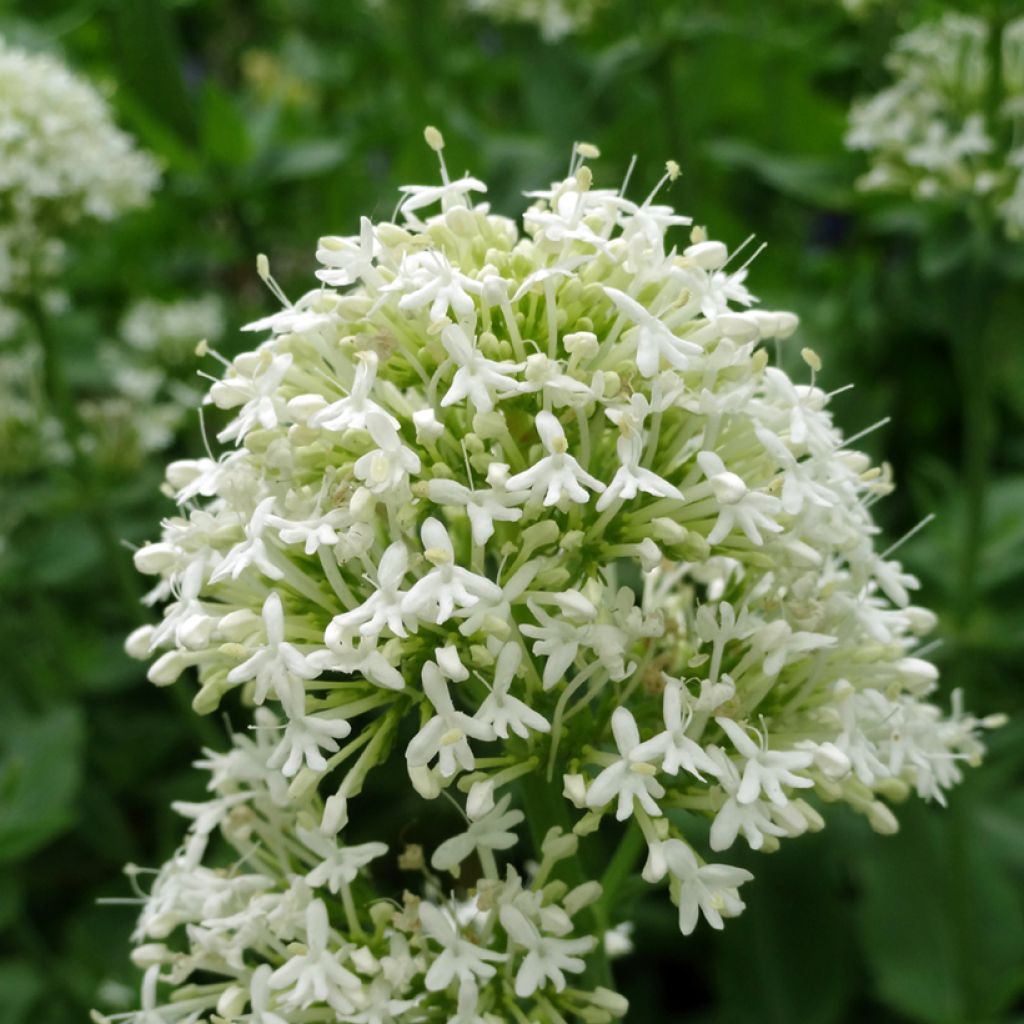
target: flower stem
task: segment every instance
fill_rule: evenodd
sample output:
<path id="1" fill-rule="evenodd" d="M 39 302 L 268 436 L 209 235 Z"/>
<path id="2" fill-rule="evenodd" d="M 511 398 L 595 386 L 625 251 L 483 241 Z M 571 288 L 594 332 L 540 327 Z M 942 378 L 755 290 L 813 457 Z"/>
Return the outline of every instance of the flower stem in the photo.
<path id="1" fill-rule="evenodd" d="M 48 399 L 61 425 L 72 454 L 72 472 L 82 492 L 84 506 L 104 551 L 107 563 L 126 611 L 132 623 L 137 624 L 142 620 L 140 601 L 141 594 L 130 566 L 126 552 L 118 542 L 103 504 L 100 487 L 94 472 L 94 466 L 82 446 L 83 425 L 69 387 L 58 347 L 47 316 L 35 290 L 20 304 L 34 330 L 43 355 L 44 382 Z"/>
<path id="2" fill-rule="evenodd" d="M 602 895 L 594 906 L 594 913 L 603 931 L 610 926 L 610 909 L 613 905 L 623 884 L 632 873 L 638 856 L 645 847 L 644 837 L 638 826 L 631 822 L 601 878 Z"/>

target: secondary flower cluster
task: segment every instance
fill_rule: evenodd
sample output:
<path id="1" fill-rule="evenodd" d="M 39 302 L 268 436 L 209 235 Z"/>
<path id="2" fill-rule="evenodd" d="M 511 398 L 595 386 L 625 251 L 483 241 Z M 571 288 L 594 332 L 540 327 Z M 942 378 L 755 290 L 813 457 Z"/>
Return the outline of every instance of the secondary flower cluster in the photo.
<path id="1" fill-rule="evenodd" d="M 852 107 L 846 145 L 869 153 L 872 167 L 858 182 L 863 189 L 904 192 L 923 200 L 989 203 L 1011 236 L 1024 235 L 1024 18 L 1007 23 L 998 37 L 983 19 L 950 12 L 939 21 L 923 24 L 897 39 L 887 61 L 894 80 L 891 86 Z"/>
<path id="2" fill-rule="evenodd" d="M 201 392 L 193 385 L 197 342 L 215 343 L 224 332 L 222 305 L 214 295 L 193 299 L 164 301 L 153 299 L 139 300 L 128 309 L 120 323 L 118 341 L 100 347 L 99 362 L 106 369 L 110 390 L 81 402 L 80 411 L 88 432 L 83 442 L 91 456 L 113 468 L 134 469 L 146 454 L 170 447 L 201 400 Z"/>
<path id="3" fill-rule="evenodd" d="M 607 989 L 569 987 L 564 973 L 579 972 L 596 939 L 575 934 L 574 918 L 584 913 L 602 891 L 591 881 L 572 888 L 547 878 L 555 864 L 575 853 L 577 838 L 552 829 L 542 845 L 539 863 L 528 882 L 510 866 L 500 878 L 494 869 L 466 899 L 450 897 L 415 849 L 407 852 L 403 866 L 424 876 L 424 896 L 404 892 L 401 902 L 373 898 L 361 873 L 389 851 L 384 842 L 349 843 L 344 813 L 328 800 L 327 811 L 314 790 L 289 791 L 276 762 L 278 722 L 268 709 L 258 709 L 252 736 L 237 736 L 227 754 L 209 752 L 197 765 L 209 772 L 209 801 L 174 805 L 192 824 L 186 845 L 142 887 L 143 871 L 128 868 L 142 905 L 133 960 L 145 971 L 141 1013 L 125 1016 L 148 1023 L 215 1019 L 270 1024 L 290 1021 L 368 1024 L 408 1021 L 484 1024 L 582 1019 L 600 1024 L 622 1018 L 626 1001 Z M 505 830 L 523 819 L 520 811 L 481 818 L 449 851 L 439 847 L 432 861 L 452 861 L 473 845 L 484 852 L 510 845 L 516 837 Z M 212 835 L 219 832 L 235 857 L 231 871 L 216 870 L 203 863 Z M 162 979 L 176 988 L 174 1001 L 161 1005 L 157 986 Z M 200 973 L 207 979 L 203 984 L 186 983 Z"/>
<path id="4" fill-rule="evenodd" d="M 937 798 L 982 751 L 973 717 L 929 703 L 937 671 L 913 653 L 934 617 L 909 602 L 915 580 L 875 544 L 870 507 L 891 485 L 834 427 L 813 351 L 803 351 L 813 380 L 799 385 L 773 364 L 762 342 L 793 334 L 796 316 L 757 309 L 738 256 L 668 206 L 593 187 L 588 146 L 579 146 L 567 179 L 531 194 L 522 229 L 478 200 L 484 183 L 443 173 L 441 185 L 404 187 L 400 223 L 362 221 L 357 236 L 320 239 L 318 287 L 289 303 L 260 258 L 258 270 L 285 308 L 248 328 L 266 337 L 228 365 L 207 400 L 230 415 L 218 436 L 228 452 L 169 465 L 166 479 L 181 509 L 165 522 L 162 539 L 137 551 L 137 568 L 158 578 L 149 599 L 168 603 L 161 622 L 138 629 L 127 642 L 160 686 L 197 671 L 196 711 L 211 713 L 230 695 L 258 708 L 256 727 L 281 840 L 265 830 L 234 869 L 242 877 L 286 847 L 291 864 L 274 891 L 332 877 L 338 826 L 352 812 L 369 771 L 398 759 L 422 798 L 446 794 L 464 806 L 469 827 L 434 851 L 431 868 L 454 875 L 479 862 L 475 890 L 505 934 L 504 986 L 485 988 L 486 970 L 458 976 L 429 963 L 431 947 L 392 923 L 378 924 L 367 954 L 358 935 L 371 908 L 293 892 L 289 922 L 259 978 L 217 1011 L 222 1018 L 278 1023 L 299 1007 L 302 1019 L 390 1020 L 564 1019 L 567 974 L 584 970 L 587 936 L 569 939 L 571 911 L 518 901 L 519 876 L 498 870 L 494 851 L 514 851 L 521 799 L 532 815 L 538 790 L 575 819 L 575 836 L 588 836 L 609 817 L 634 821 L 647 846 L 646 880 L 667 883 L 683 934 L 741 912 L 746 870 L 706 861 L 676 827 L 685 813 L 710 823 L 709 850 L 727 851 L 739 837 L 758 850 L 824 824 L 807 797 L 846 801 L 883 833 L 897 826 L 885 799 Z M 194 809 L 196 836 L 234 813 L 250 821 L 251 799 L 231 788 L 253 773 L 237 752 L 224 761 L 213 809 Z M 156 977 L 178 984 L 208 961 L 158 962 L 150 967 L 146 1023 L 191 1018 L 186 995 L 157 1006 Z M 419 909 L 425 935 L 471 959 L 492 946 L 494 919 L 461 945 L 451 911 Z M 216 932 L 228 911 L 211 895 L 187 919 L 190 937 Z M 167 871 L 187 890 L 207 884 L 191 844 Z M 410 988 L 381 977 L 384 942 L 398 942 Z M 413 994 L 419 976 L 450 993 L 446 1019 Z M 690 240 L 674 246 L 666 234 L 682 227 Z M 600 922 L 616 917 L 605 892 Z M 532 887 L 544 886 L 546 854 Z"/>
<path id="5" fill-rule="evenodd" d="M 137 150 L 131 138 L 114 126 L 108 104 L 95 88 L 50 56 L 25 53 L 0 38 L 0 224 L 0 294 L 18 293 L 36 285 L 59 269 L 63 251 L 62 236 L 68 225 L 85 218 L 106 221 L 144 203 L 157 183 L 158 171 L 153 159 Z"/>

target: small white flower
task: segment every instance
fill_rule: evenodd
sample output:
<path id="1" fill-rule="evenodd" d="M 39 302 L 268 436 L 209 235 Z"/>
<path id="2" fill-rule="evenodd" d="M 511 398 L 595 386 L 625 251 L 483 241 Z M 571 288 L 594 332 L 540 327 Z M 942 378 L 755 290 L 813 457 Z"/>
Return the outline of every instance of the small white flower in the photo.
<path id="1" fill-rule="evenodd" d="M 325 633 L 328 644 L 335 644 L 343 638 L 353 638 L 356 630 L 363 637 L 378 637 L 386 627 L 397 637 L 407 637 L 407 627 L 403 610 L 403 602 L 406 592 L 399 589 L 403 583 L 408 570 L 408 552 L 403 541 L 399 540 L 388 546 L 381 558 L 376 574 L 376 588 L 362 605 L 335 617 Z"/>
<path id="2" fill-rule="evenodd" d="M 425 900 L 419 906 L 419 914 L 425 934 L 441 946 L 443 951 L 432 961 L 426 975 L 425 986 L 429 992 L 443 991 L 457 977 L 461 983 L 472 982 L 477 978 L 485 980 L 494 976 L 497 970 L 492 964 L 504 962 L 507 958 L 504 954 L 481 947 L 462 937 L 455 925 L 444 912 Z"/>
<path id="3" fill-rule="evenodd" d="M 707 477 L 719 506 L 718 519 L 707 539 L 710 544 L 719 544 L 738 526 L 751 542 L 759 546 L 764 543 L 760 530 L 765 530 L 772 533 L 780 533 L 784 529 L 772 518 L 782 508 L 779 500 L 770 495 L 748 489 L 744 481 L 736 474 L 727 470 L 720 456 L 715 452 L 701 451 L 696 459 Z"/>
<path id="4" fill-rule="evenodd" d="M 662 812 L 656 800 L 665 794 L 664 788 L 656 778 L 657 768 L 648 760 L 658 753 L 641 746 L 638 728 L 630 710 L 621 706 L 613 712 L 611 724 L 620 758 L 604 769 L 589 786 L 587 794 L 587 805 L 592 808 L 601 808 L 617 797 L 616 819 L 623 821 L 633 813 L 634 801 L 638 801 L 643 809 L 651 816 L 660 816 Z"/>
<path id="5" fill-rule="evenodd" d="M 444 841 L 432 855 L 431 864 L 435 869 L 451 871 L 477 850 L 507 850 L 517 843 L 517 837 L 513 829 L 524 820 L 524 813 L 518 810 L 508 810 L 512 796 L 506 795 L 486 814 L 477 820 L 470 822 L 466 831 Z"/>
<path id="6" fill-rule="evenodd" d="M 245 539 L 232 547 L 222 560 L 210 577 L 210 583 L 216 583 L 227 578 L 237 579 L 248 567 L 253 566 L 270 579 L 279 580 L 283 578 L 284 572 L 275 562 L 271 556 L 271 550 L 264 539 L 264 534 L 275 503 L 274 497 L 268 497 L 259 503 L 244 526 Z"/>
<path id="7" fill-rule="evenodd" d="M 407 747 L 406 758 L 411 769 L 426 766 L 436 758 L 442 777 L 451 778 L 460 768 L 470 772 L 476 763 L 467 738 L 486 741 L 494 738 L 494 732 L 490 727 L 455 709 L 447 686 L 436 664 L 428 661 L 424 666 L 422 679 L 423 689 L 436 713 L 423 726 Z"/>
<path id="8" fill-rule="evenodd" d="M 333 838 L 318 830 L 300 827 L 296 831 L 301 842 L 320 858 L 320 863 L 306 875 L 306 882 L 315 889 L 324 886 L 332 893 L 337 894 L 343 886 L 351 884 L 364 867 L 387 853 L 387 845 L 380 842 L 371 842 L 353 846 L 341 845 Z"/>
<path id="9" fill-rule="evenodd" d="M 543 491 L 543 502 L 545 506 L 557 505 L 565 498 L 580 504 L 588 503 L 590 496 L 585 488 L 598 492 L 605 490 L 605 485 L 584 470 L 568 451 L 568 444 L 564 430 L 556 417 L 543 409 L 536 417 L 536 428 L 544 448 L 549 454 L 530 468 L 510 478 L 507 483 L 510 490 L 530 490 L 535 501 Z"/>
<path id="10" fill-rule="evenodd" d="M 262 612 L 266 638 L 266 643 L 245 661 L 231 670 L 227 677 L 229 683 L 240 683 L 255 680 L 253 699 L 255 703 L 262 704 L 270 693 L 283 702 L 290 698 L 295 681 L 318 678 L 321 670 L 291 643 L 285 640 L 285 628 L 282 602 L 276 591 L 271 591 L 264 602 Z"/>
<path id="11" fill-rule="evenodd" d="M 717 770 L 715 762 L 711 759 L 700 744 L 686 735 L 692 712 L 683 713 L 683 687 L 680 681 L 669 679 L 666 683 L 663 699 L 663 718 L 666 731 L 639 745 L 635 752 L 638 758 L 648 761 L 661 757 L 661 770 L 675 776 L 681 769 L 703 780 L 701 770 L 715 776 Z"/>
<path id="12" fill-rule="evenodd" d="M 550 981 L 559 993 L 566 987 L 565 972 L 580 973 L 585 969 L 585 963 L 580 955 L 591 951 L 597 940 L 592 936 L 566 939 L 543 933 L 514 905 L 506 904 L 501 907 L 499 916 L 503 927 L 517 946 L 527 952 L 516 974 L 515 991 L 520 998 L 526 998 Z"/>
<path id="13" fill-rule="evenodd" d="M 511 694 L 510 689 L 519 672 L 523 654 L 521 647 L 515 643 L 505 644 L 498 656 L 491 692 L 481 705 L 475 716 L 478 721 L 492 728 L 496 736 L 502 739 L 508 739 L 509 730 L 524 739 L 528 739 L 531 730 L 542 733 L 550 732 L 550 723 L 540 713 Z"/>
<path id="14" fill-rule="evenodd" d="M 762 792 L 776 806 L 784 806 L 788 800 L 782 787 L 807 788 L 813 787 L 813 781 L 805 776 L 796 774 L 799 770 L 809 767 L 814 757 L 806 751 L 794 750 L 789 751 L 771 750 L 755 743 L 741 724 L 731 719 L 719 717 L 714 720 L 726 733 L 739 753 L 745 758 L 742 774 L 742 780 L 736 794 L 737 801 L 742 804 L 753 803 Z"/>
<path id="15" fill-rule="evenodd" d="M 454 374 L 450 388 L 441 401 L 441 407 L 448 407 L 468 397 L 479 412 L 488 412 L 492 410 L 497 399 L 522 392 L 525 388 L 512 374 L 522 369 L 522 364 L 507 362 L 495 362 L 483 356 L 465 326 L 458 324 L 450 324 L 441 331 L 441 341 L 450 358 L 458 368 Z"/>
<path id="16" fill-rule="evenodd" d="M 355 238 L 328 236 L 320 239 L 315 258 L 327 269 L 316 271 L 316 277 L 331 287 L 344 287 L 365 278 L 375 278 L 374 259 L 380 252 L 371 221 L 365 217 L 360 218 L 360 235 Z"/>
<path id="17" fill-rule="evenodd" d="M 670 839 L 651 849 L 644 877 L 651 881 L 657 881 L 668 871 L 673 879 L 674 896 L 679 908 L 679 926 L 683 935 L 692 934 L 701 912 L 710 926 L 720 931 L 724 926 L 723 917 L 736 917 L 743 911 L 744 905 L 738 894 L 739 886 L 753 879 L 753 875 L 746 870 L 726 865 L 699 863 L 691 847 L 680 839 Z"/>
<path id="18" fill-rule="evenodd" d="M 472 295 L 480 293 L 481 285 L 452 265 L 444 254 L 434 251 L 424 251 L 403 256 L 398 279 L 383 290 L 401 292 L 398 308 L 405 312 L 414 312 L 429 304 L 429 320 L 436 324 L 445 321 L 449 309 L 458 317 L 472 317 L 476 308 Z"/>
<path id="19" fill-rule="evenodd" d="M 362 983 L 359 977 L 342 966 L 339 954 L 329 950 L 330 928 L 326 907 L 321 900 L 312 900 L 306 911 L 306 940 L 307 952 L 294 955 L 272 973 L 268 986 L 273 990 L 287 990 L 281 1005 L 289 1010 L 304 1009 L 316 1002 L 327 1003 L 336 1012 L 342 1014 L 352 1013 L 355 1009 L 352 997 L 361 990 Z"/>
<path id="20" fill-rule="evenodd" d="M 646 378 L 654 377 L 662 367 L 662 360 L 678 370 L 686 370 L 690 365 L 691 357 L 700 355 L 704 352 L 700 345 L 676 336 L 659 317 L 653 314 L 635 299 L 616 288 L 606 286 L 604 290 L 615 306 L 619 313 L 635 325 L 632 329 L 636 339 L 636 355 L 637 367 Z"/>
<path id="21" fill-rule="evenodd" d="M 501 600 L 501 588 L 488 579 L 455 564 L 454 549 L 448 532 L 440 521 L 432 517 L 424 521 L 421 533 L 425 557 L 435 566 L 430 572 L 415 583 L 406 594 L 402 604 L 403 612 L 437 624 L 442 624 L 452 616 L 456 608 L 471 609 L 481 600 Z"/>
<path id="22" fill-rule="evenodd" d="M 368 429 L 370 415 L 375 414 L 387 420 L 393 428 L 398 429 L 400 422 L 371 398 L 379 362 L 377 354 L 370 350 L 355 353 L 355 372 L 351 391 L 345 397 L 324 405 L 322 397 L 308 420 L 310 426 L 334 432 Z M 296 407 L 298 400 L 290 402 L 290 408 Z"/>
<path id="23" fill-rule="evenodd" d="M 641 466 L 640 462 L 643 452 L 643 438 L 638 434 L 620 436 L 617 442 L 617 450 L 620 466 L 605 492 L 599 498 L 596 506 L 598 511 L 602 511 L 616 500 L 630 500 L 641 492 L 657 497 L 670 498 L 681 501 L 683 496 L 679 489 L 653 472 Z"/>
<path id="24" fill-rule="evenodd" d="M 589 627 L 572 623 L 565 614 L 554 617 L 549 615 L 535 603 L 530 602 L 528 606 L 539 625 L 525 624 L 521 627 L 522 634 L 535 640 L 532 650 L 534 655 L 547 657 L 542 680 L 544 690 L 552 688 L 565 674 L 577 657 L 581 644 L 586 642 Z"/>
<path id="25" fill-rule="evenodd" d="M 517 522 L 523 517 L 523 510 L 519 507 L 528 495 L 528 491 L 513 491 L 501 485 L 501 474 L 492 463 L 488 475 L 489 483 L 492 479 L 495 485 L 488 489 L 471 489 L 456 481 L 444 478 L 434 478 L 427 483 L 427 495 L 434 504 L 465 507 L 472 529 L 473 543 L 483 546 L 493 536 L 496 522 Z"/>
<path id="26" fill-rule="evenodd" d="M 288 697 L 282 701 L 289 716 L 282 739 L 268 763 L 274 768 L 279 768 L 286 778 L 294 777 L 304 763 L 312 771 L 324 771 L 327 767 L 327 762 L 321 751 L 336 752 L 339 748 L 338 740 L 350 735 L 352 728 L 348 721 L 329 712 L 317 714 L 304 714 L 301 709 L 293 709 L 288 705 L 292 698 Z"/>
<path id="27" fill-rule="evenodd" d="M 359 458 L 354 464 L 353 471 L 356 478 L 364 482 L 368 489 L 375 494 L 386 494 L 402 487 L 407 483 L 409 476 L 420 472 L 421 464 L 419 457 L 402 443 L 402 438 L 389 417 L 371 409 L 366 416 L 366 428 L 377 447 Z"/>

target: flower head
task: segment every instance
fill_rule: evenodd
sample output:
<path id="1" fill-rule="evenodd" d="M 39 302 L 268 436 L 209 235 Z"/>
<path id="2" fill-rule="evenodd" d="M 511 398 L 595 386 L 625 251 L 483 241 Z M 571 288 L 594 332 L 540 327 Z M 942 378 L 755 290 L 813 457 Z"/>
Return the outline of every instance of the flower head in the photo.
<path id="1" fill-rule="evenodd" d="M 264 918 L 244 921 L 245 963 L 273 962 L 271 986 L 286 1011 L 325 1002 L 340 1019 L 382 1020 L 406 1000 L 444 1000 L 452 1020 L 503 1015 L 510 996 L 555 1004 L 564 1016 L 618 997 L 568 984 L 597 943 L 572 918 L 601 892 L 597 883 L 547 885 L 554 860 L 575 850 L 578 835 L 549 834 L 529 885 L 497 855 L 515 857 L 524 776 L 567 794 L 585 837 L 605 814 L 634 819 L 649 846 L 652 881 L 667 877 L 683 931 L 739 913 L 746 871 L 701 863 L 666 810 L 685 806 L 708 820 L 710 849 L 726 849 L 741 834 L 757 849 L 824 824 L 802 795 L 845 801 L 883 831 L 894 821 L 882 797 L 911 789 L 936 800 L 980 754 L 979 722 L 959 709 L 950 718 L 929 700 L 936 672 L 914 652 L 933 618 L 908 604 L 915 581 L 875 551 L 871 504 L 888 486 L 833 425 L 826 393 L 773 367 L 763 341 L 795 331 L 793 315 L 760 310 L 726 247 L 695 227 L 682 247 L 665 239 L 687 219 L 594 185 L 579 146 L 568 178 L 536 193 L 522 228 L 473 201 L 480 188 L 465 178 L 411 191 L 401 224 L 362 222 L 358 238 L 324 243 L 325 285 L 258 328 L 268 333 L 255 351 L 238 356 L 212 396 L 229 419 L 219 435 L 233 446 L 227 457 L 168 470 L 181 504 L 160 541 L 137 552 L 138 568 L 161 577 L 154 596 L 169 603 L 162 622 L 132 634 L 131 652 L 158 655 L 150 676 L 166 684 L 193 667 L 201 683 L 196 705 L 210 711 L 233 685 L 265 716 L 284 716 L 282 736 L 260 731 L 262 773 L 219 779 L 224 792 L 195 812 L 188 864 L 168 876 L 193 899 L 164 920 L 186 922 L 216 945 L 224 916 L 203 894 L 236 905 L 234 881 L 196 874 L 205 839 L 217 826 L 272 879 L 276 936 L 260 941 Z M 430 857 L 408 854 L 407 865 L 469 870 L 480 864 L 474 899 L 460 909 L 429 884 L 400 908 L 357 905 L 353 887 L 370 874 L 380 846 L 332 838 L 360 813 L 360 795 L 370 772 L 401 764 L 421 798 L 466 796 L 466 818 Z M 254 776 L 273 799 L 250 797 Z M 304 858 L 303 872 L 270 860 Z"/>

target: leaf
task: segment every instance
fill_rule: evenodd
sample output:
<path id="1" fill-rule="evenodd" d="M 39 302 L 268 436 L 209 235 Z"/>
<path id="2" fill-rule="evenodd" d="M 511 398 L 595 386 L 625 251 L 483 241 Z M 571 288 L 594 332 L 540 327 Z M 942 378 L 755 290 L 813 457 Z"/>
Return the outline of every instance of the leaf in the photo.
<path id="1" fill-rule="evenodd" d="M 42 978 L 29 964 L 21 960 L 5 959 L 0 962 L 0 1024 L 20 1024 L 28 1019 L 33 1006 L 41 995 L 44 987 Z"/>
<path id="2" fill-rule="evenodd" d="M 264 171 L 266 181 L 280 182 L 293 181 L 314 177 L 323 174 L 340 166 L 348 156 L 349 148 L 342 139 L 308 140 L 278 149 Z"/>
<path id="3" fill-rule="evenodd" d="M 209 160 L 225 168 L 237 169 L 245 166 L 252 156 L 252 142 L 244 116 L 236 99 L 214 81 L 208 81 L 202 91 L 200 105 L 200 136 L 203 152 Z"/>
<path id="4" fill-rule="evenodd" d="M 966 789 L 957 794 L 948 813 L 913 803 L 901 809 L 901 833 L 873 846 L 872 855 L 861 858 L 857 865 L 862 885 L 861 930 L 872 973 L 883 999 L 910 1019 L 925 1024 L 955 1024 L 993 1020 L 1010 1004 L 1021 982 L 1020 964 L 1024 958 L 1024 914 L 1019 883 L 1010 875 L 991 846 L 978 840 L 982 833 L 975 806 Z"/>
<path id="5" fill-rule="evenodd" d="M 810 201 L 824 206 L 843 207 L 849 202 L 849 190 L 842 164 L 819 156 L 771 152 L 737 139 L 719 139 L 709 143 L 706 149 L 712 160 L 723 166 L 745 170 L 781 193 L 805 202 Z"/>
<path id="6" fill-rule="evenodd" d="M 71 825 L 75 818 L 75 799 L 81 779 L 83 732 L 80 710 L 66 705 L 39 717 L 10 722 L 4 732 L 4 745 L 0 750 L 0 863 L 24 856 L 38 848 Z"/>
<path id="7" fill-rule="evenodd" d="M 154 114 L 184 137 L 193 136 L 192 108 L 182 72 L 185 62 L 168 5 L 158 0 L 120 0 L 117 4 L 117 22 L 122 78 Z"/>
<path id="8" fill-rule="evenodd" d="M 715 944 L 715 972 L 717 995 L 723 1022 L 742 1024 L 755 1020 L 763 1024 L 830 1024 L 844 1019 L 848 997 L 855 981 L 851 926 L 826 836 L 809 836 L 784 846 L 770 858 L 742 856 L 757 877 L 741 891 L 748 908 L 739 919 L 729 921 Z M 740 859 L 731 851 L 732 857 L 722 859 L 731 863 Z M 742 984 L 738 984 L 737 971 L 742 970 Z"/>

